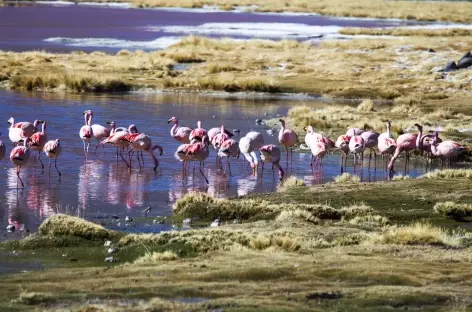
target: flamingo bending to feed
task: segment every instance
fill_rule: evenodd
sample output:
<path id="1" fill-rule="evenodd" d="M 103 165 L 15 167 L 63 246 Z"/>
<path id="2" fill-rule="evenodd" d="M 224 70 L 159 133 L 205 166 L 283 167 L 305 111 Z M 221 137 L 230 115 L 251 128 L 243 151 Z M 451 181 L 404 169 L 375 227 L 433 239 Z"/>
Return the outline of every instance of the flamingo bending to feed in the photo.
<path id="1" fill-rule="evenodd" d="M 426 153 L 427 159 L 426 167 L 428 164 L 432 159 L 432 144 L 433 138 L 437 137 L 436 138 L 436 143 L 440 143 L 443 141 L 435 134 L 424 134 L 423 136 L 423 126 L 419 124 L 415 124 L 415 125 L 418 129 L 418 134 L 416 142 L 417 148 L 422 152 Z"/>
<path id="2" fill-rule="evenodd" d="M 284 176 L 284 172 L 280 164 L 281 153 L 280 148 L 272 144 L 268 145 L 265 145 L 260 148 L 262 164 L 261 178 L 262 180 L 264 168 L 264 163 L 272 163 L 272 167 L 273 173 L 274 175 L 274 167 L 278 168 L 279 176 L 280 180 L 282 180 Z"/>
<path id="3" fill-rule="evenodd" d="M 229 172 L 231 176 L 230 160 L 230 156 L 231 157 L 239 158 L 240 152 L 238 144 L 234 139 L 226 139 L 221 145 L 218 152 L 218 156 L 221 157 L 227 157 L 226 164 L 226 165 L 229 169 Z"/>
<path id="4" fill-rule="evenodd" d="M 137 127 L 133 124 L 127 129 L 123 127 L 116 128 L 116 123 L 113 121 L 106 123 L 111 125 L 111 132 L 110 136 L 102 141 L 101 144 L 106 144 L 108 143 L 112 145 L 117 148 L 116 159 L 118 162 L 118 155 L 120 155 L 123 161 L 128 165 L 127 161 L 124 159 L 123 154 L 124 149 L 129 146 L 129 142 L 125 138 L 126 135 L 132 133 L 138 133 Z"/>
<path id="5" fill-rule="evenodd" d="M 346 135 L 342 135 L 337 138 L 337 139 L 335 143 L 335 147 L 337 148 L 343 153 L 341 159 L 341 173 L 343 173 L 345 169 L 347 161 L 347 159 L 349 151 L 349 144 L 351 137 Z"/>
<path id="6" fill-rule="evenodd" d="M 174 155 L 175 158 L 182 162 L 182 178 L 185 176 L 186 172 L 186 163 L 189 161 L 191 161 L 191 157 L 188 156 L 186 152 L 187 149 L 190 144 L 181 144 L 177 149 Z"/>
<path id="7" fill-rule="evenodd" d="M 131 157 L 134 151 L 143 151 L 149 153 L 152 158 L 154 162 L 154 171 L 156 171 L 159 163 L 153 151 L 158 149 L 161 157 L 163 153 L 163 149 L 160 145 L 156 145 L 152 146 L 152 142 L 151 138 L 147 135 L 143 133 L 136 133 L 134 134 L 128 134 L 123 138 L 130 143 L 131 149 L 129 153 L 129 168 L 131 171 Z"/>
<path id="8" fill-rule="evenodd" d="M 46 121 L 38 121 L 42 123 L 42 131 L 40 132 L 36 132 L 30 137 L 31 141 L 29 145 L 29 146 L 33 151 L 37 151 L 38 153 L 38 158 L 41 164 L 42 169 L 44 169 L 44 166 L 42 161 L 41 160 L 40 156 L 47 141 L 46 125 Z"/>
<path id="9" fill-rule="evenodd" d="M 97 138 L 97 143 L 94 154 L 95 152 L 96 154 L 97 149 L 100 144 L 100 141 L 110 136 L 110 129 L 107 128 L 99 124 L 92 124 L 93 114 L 92 110 L 88 110 L 89 117 L 90 121 L 90 125 L 92 129 L 92 135 L 96 140 Z M 103 143 L 101 147 L 104 147 Z"/>
<path id="10" fill-rule="evenodd" d="M 402 151 L 405 151 L 406 156 L 405 161 L 405 173 L 406 173 L 409 160 L 410 157 L 409 152 L 415 149 L 416 149 L 416 143 L 417 137 L 418 135 L 414 133 L 406 133 L 401 135 L 397 138 L 396 142 L 397 148 L 396 146 L 395 152 L 390 161 L 388 164 L 387 168 L 392 172 L 394 172 L 394 163 L 397 158 L 398 158 Z"/>
<path id="11" fill-rule="evenodd" d="M 349 150 L 354 156 L 354 167 L 357 163 L 357 159 L 360 155 L 360 157 L 361 166 L 363 166 L 363 156 L 365 149 L 365 141 L 361 135 L 356 135 L 350 139 L 349 144 Z"/>
<path id="12" fill-rule="evenodd" d="M 207 143 L 209 143 L 207 131 L 201 127 L 201 121 L 198 121 L 197 124 L 197 128 L 192 130 L 189 136 L 189 139 L 191 143 L 193 142 L 200 141 L 200 142 L 202 141 L 204 136 L 206 136 L 206 138 L 208 141 Z"/>
<path id="13" fill-rule="evenodd" d="M 278 139 L 279 139 L 279 143 L 286 148 L 287 161 L 288 163 L 289 153 L 289 147 L 290 149 L 290 154 L 292 157 L 293 147 L 298 141 L 298 137 L 296 133 L 292 130 L 286 128 L 284 119 L 278 119 L 281 124 L 281 130 L 280 128 Z"/>
<path id="14" fill-rule="evenodd" d="M 89 145 L 93 137 L 93 131 L 91 125 L 91 118 L 90 111 L 86 111 L 82 114 L 84 114 L 85 121 L 85 125 L 81 127 L 79 134 L 84 143 L 84 152 L 85 158 L 87 161 Z"/>
<path id="15" fill-rule="evenodd" d="M 10 154 L 10 161 L 16 166 L 17 176 L 17 181 L 19 180 L 21 183 L 22 187 L 24 187 L 24 184 L 20 176 L 20 171 L 22 166 L 26 164 L 30 157 L 30 152 L 28 148 L 29 138 L 25 138 L 24 141 L 24 145 L 13 148 Z M 18 184 L 17 182 L 17 186 L 18 188 Z"/>
<path id="16" fill-rule="evenodd" d="M 179 142 L 186 144 L 190 143 L 190 139 L 189 138 L 190 134 L 192 131 L 192 129 L 188 127 L 179 127 L 178 123 L 178 119 L 177 117 L 173 117 L 168 120 L 168 124 L 169 123 L 173 122 L 174 124 L 170 131 L 170 136 Z"/>
<path id="17" fill-rule="evenodd" d="M 200 162 L 200 166 L 199 170 L 202 175 L 204 178 L 207 184 L 209 184 L 209 182 L 207 178 L 204 174 L 202 170 L 202 164 L 206 159 L 209 155 L 208 138 L 206 134 L 201 138 L 202 140 L 203 141 L 190 144 L 184 144 L 184 149 L 180 152 L 184 152 L 190 162 L 191 161 L 196 162 L 196 161 Z"/>
<path id="18" fill-rule="evenodd" d="M 325 144 L 324 143 L 319 141 L 320 142 L 315 142 L 311 143 L 310 148 L 312 155 L 312 159 L 310 163 L 310 165 L 312 169 L 312 173 L 314 174 L 314 169 L 321 169 L 322 163 L 322 161 L 327 152 L 327 148 Z M 313 162 L 314 159 L 314 164 Z"/>
<path id="19" fill-rule="evenodd" d="M 378 141 L 379 133 L 378 133 L 374 131 L 366 131 L 360 134 L 360 136 L 364 139 L 365 144 L 365 148 L 370 150 L 369 159 L 369 169 L 370 167 L 371 159 L 372 157 L 372 153 L 374 156 L 374 168 L 376 168 L 376 156 L 377 156 L 375 151 L 374 148 L 378 146 Z"/>
<path id="20" fill-rule="evenodd" d="M 255 151 L 262 147 L 264 143 L 264 137 L 258 132 L 252 131 L 247 133 L 245 137 L 241 138 L 239 142 L 239 149 L 249 163 L 252 169 L 254 174 L 256 172 L 258 164 L 258 160 L 257 155 Z"/>
<path id="21" fill-rule="evenodd" d="M 56 140 L 52 140 L 47 142 L 44 146 L 43 150 L 46 155 L 49 159 L 49 171 L 50 173 L 51 164 L 51 160 L 54 159 L 54 164 L 59 176 L 60 177 L 61 177 L 61 173 L 57 167 L 57 158 L 60 156 L 61 152 L 61 148 L 60 141 L 61 140 L 57 139 Z"/>
<path id="22" fill-rule="evenodd" d="M 438 132 L 436 131 L 433 138 L 431 146 L 431 151 L 433 155 L 439 157 L 442 161 L 442 168 L 445 160 L 450 162 L 453 158 L 459 156 L 464 150 L 465 152 L 465 147 L 454 141 L 450 140 L 439 142 Z"/>
<path id="23" fill-rule="evenodd" d="M 11 125 L 9 129 L 9 138 L 15 145 L 26 138 L 29 138 L 35 131 L 35 126 L 29 122 L 23 122 L 15 123 L 14 118 L 10 117 L 8 121 L 9 124 Z"/>
<path id="24" fill-rule="evenodd" d="M 0 140 L 0 159 L 1 161 L 4 157 L 6 153 L 6 147 L 4 143 Z M 1 137 L 1 132 L 0 135 Z"/>

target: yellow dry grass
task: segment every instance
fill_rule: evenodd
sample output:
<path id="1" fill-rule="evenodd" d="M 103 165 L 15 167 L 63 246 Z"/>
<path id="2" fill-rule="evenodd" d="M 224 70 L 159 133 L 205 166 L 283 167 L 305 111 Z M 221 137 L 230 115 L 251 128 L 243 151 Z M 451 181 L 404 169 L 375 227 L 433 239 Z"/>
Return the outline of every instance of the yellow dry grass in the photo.
<path id="1" fill-rule="evenodd" d="M 429 29 L 419 29 L 397 28 L 391 28 L 387 29 L 383 28 L 344 28 L 339 31 L 340 34 L 349 35 L 360 35 L 383 36 L 410 36 L 429 37 L 433 37 L 437 36 L 442 37 L 468 36 L 472 35 L 472 30 L 468 29 L 460 28 Z"/>

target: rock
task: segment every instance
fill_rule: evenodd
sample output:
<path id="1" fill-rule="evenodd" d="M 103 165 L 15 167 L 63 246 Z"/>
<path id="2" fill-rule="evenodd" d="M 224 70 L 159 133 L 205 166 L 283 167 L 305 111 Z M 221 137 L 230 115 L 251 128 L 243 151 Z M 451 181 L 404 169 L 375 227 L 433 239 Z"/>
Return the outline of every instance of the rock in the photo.
<path id="1" fill-rule="evenodd" d="M 125 222 L 128 223 L 133 222 L 133 218 L 132 218 L 128 216 L 125 217 Z"/>
<path id="2" fill-rule="evenodd" d="M 153 223 L 156 224 L 163 224 L 166 222 L 163 220 L 153 220 Z"/>
<path id="3" fill-rule="evenodd" d="M 119 261 L 118 260 L 118 259 L 114 257 L 110 256 L 111 257 L 106 257 L 104 261 L 104 262 L 108 262 L 110 263 Z"/>
<path id="4" fill-rule="evenodd" d="M 342 298 L 342 294 L 338 292 L 316 292 L 314 293 L 309 294 L 304 297 L 308 300 L 327 299 L 338 299 Z"/>
<path id="5" fill-rule="evenodd" d="M 76 258 L 69 258 L 69 261 L 74 262 L 78 261 L 78 259 Z"/>
<path id="6" fill-rule="evenodd" d="M 190 218 L 187 218 L 183 220 L 183 224 L 190 224 L 192 222 Z"/>
<path id="7" fill-rule="evenodd" d="M 434 53 L 437 52 L 433 49 L 432 48 L 428 48 L 426 51 L 430 53 Z"/>
<path id="8" fill-rule="evenodd" d="M 439 71 L 442 72 L 449 72 L 458 70 L 458 68 L 455 62 L 453 60 L 452 62 L 448 62 L 446 66 L 441 70 Z"/>
<path id="9" fill-rule="evenodd" d="M 471 52 L 467 52 L 457 63 L 457 68 L 462 69 L 467 68 L 472 66 L 472 57 Z"/>
<path id="10" fill-rule="evenodd" d="M 242 222 L 238 219 L 234 219 L 233 222 L 233 224 L 239 224 Z"/>
<path id="11" fill-rule="evenodd" d="M 235 135 L 239 135 L 240 133 L 240 129 L 233 129 L 232 131 Z"/>
<path id="12" fill-rule="evenodd" d="M 15 232 L 16 228 L 15 225 L 11 224 L 9 224 L 6 228 L 6 229 L 8 233 L 12 233 Z"/>
<path id="13" fill-rule="evenodd" d="M 108 254 L 113 254 L 117 252 L 118 252 L 119 249 L 115 247 L 111 247 L 107 250 Z"/>
<path id="14" fill-rule="evenodd" d="M 112 215 L 112 218 L 116 220 L 119 220 L 119 216 L 115 215 Z"/>
<path id="15" fill-rule="evenodd" d="M 107 240 L 106 242 L 105 240 L 104 247 L 110 247 L 112 243 L 111 241 Z"/>
<path id="16" fill-rule="evenodd" d="M 275 135 L 274 134 L 274 130 L 272 129 L 268 129 L 267 131 L 266 129 L 267 134 L 269 134 L 271 136 Z"/>
<path id="17" fill-rule="evenodd" d="M 256 119 L 255 123 L 256 121 L 256 124 L 261 125 L 263 121 L 261 120 L 263 119 Z"/>
<path id="18" fill-rule="evenodd" d="M 282 115 L 280 114 L 276 114 L 276 117 L 282 117 Z"/>
<path id="19" fill-rule="evenodd" d="M 210 226 L 213 227 L 218 227 L 220 224 L 220 219 L 215 219 L 211 224 Z"/>

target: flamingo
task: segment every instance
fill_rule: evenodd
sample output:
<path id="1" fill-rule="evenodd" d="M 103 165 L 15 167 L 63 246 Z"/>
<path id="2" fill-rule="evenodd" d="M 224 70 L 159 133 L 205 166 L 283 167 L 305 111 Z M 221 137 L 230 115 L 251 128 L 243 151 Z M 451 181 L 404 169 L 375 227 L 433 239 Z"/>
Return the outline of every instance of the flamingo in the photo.
<path id="1" fill-rule="evenodd" d="M 131 157 L 134 151 L 144 151 L 150 154 L 154 162 L 154 171 L 157 171 L 157 166 L 158 168 L 159 163 L 156 157 L 153 152 L 154 150 L 158 149 L 161 157 L 163 153 L 163 149 L 160 145 L 156 145 L 152 146 L 152 142 L 151 138 L 147 135 L 143 133 L 136 133 L 134 134 L 128 134 L 123 138 L 130 143 L 131 149 L 129 153 L 129 168 L 131 171 Z M 139 157 L 138 160 L 139 162 Z"/>
<path id="2" fill-rule="evenodd" d="M 117 148 L 116 159 L 118 162 L 118 155 L 120 155 L 123 161 L 128 165 L 127 161 L 124 158 L 122 154 L 125 148 L 129 146 L 129 142 L 124 138 L 127 134 L 132 133 L 138 133 L 136 126 L 134 124 L 130 125 L 128 129 L 121 127 L 116 128 L 116 125 L 114 121 L 107 122 L 111 127 L 111 131 L 109 137 L 101 141 L 102 145 L 109 143 L 110 144 Z"/>
<path id="3" fill-rule="evenodd" d="M 207 184 L 209 184 L 209 182 L 207 178 L 204 174 L 202 170 L 202 163 L 208 158 L 209 154 L 209 148 L 207 142 L 209 141 L 207 136 L 206 134 L 201 138 L 201 142 L 198 142 L 190 144 L 184 144 L 184 146 L 183 151 L 188 158 L 189 161 L 197 162 L 196 161 L 200 162 L 200 166 L 199 170 L 202 175 L 204 178 Z"/>
<path id="4" fill-rule="evenodd" d="M 393 155 L 397 146 L 396 143 L 395 139 L 392 138 L 390 129 L 391 125 L 391 121 L 387 121 L 386 124 L 386 132 L 380 134 L 378 138 L 378 148 L 379 152 L 382 157 L 382 160 L 385 155 Z M 386 168 L 386 164 L 384 164 L 384 168 Z"/>
<path id="5" fill-rule="evenodd" d="M 409 161 L 409 152 L 415 149 L 416 149 L 416 144 L 417 136 L 419 135 L 412 133 L 401 134 L 397 139 L 396 142 L 397 148 L 396 146 L 395 152 L 390 161 L 388 164 L 387 168 L 392 172 L 394 172 L 394 163 L 397 158 L 398 158 L 402 151 L 405 151 L 406 156 L 405 163 L 405 173 L 407 169 L 407 165 Z"/>
<path id="6" fill-rule="evenodd" d="M 110 136 L 110 129 L 107 128 L 99 124 L 92 124 L 93 114 L 92 110 L 88 110 L 89 117 L 92 130 L 92 134 L 95 139 L 97 139 L 97 144 L 94 153 L 96 153 L 97 149 L 100 144 L 100 141 Z M 104 145 L 101 146 L 104 147 Z"/>
<path id="7" fill-rule="evenodd" d="M 93 135 L 93 130 L 91 126 L 91 111 L 84 111 L 85 125 L 81 127 L 79 134 L 84 143 L 84 156 L 87 161 L 89 145 L 92 139 Z"/>
<path id="8" fill-rule="evenodd" d="M 451 161 L 451 159 L 456 157 L 465 151 L 465 147 L 454 141 L 450 140 L 439 142 L 438 132 L 435 131 L 432 141 L 431 147 L 431 151 L 432 155 L 436 156 L 442 159 L 442 161 Z M 443 162 L 442 165 L 443 167 Z"/>
<path id="9" fill-rule="evenodd" d="M 312 173 L 314 173 L 313 170 L 319 168 L 317 169 L 321 169 L 322 164 L 322 160 L 326 154 L 327 153 L 327 149 L 326 145 L 322 142 L 318 141 L 319 142 L 314 142 L 310 145 L 310 149 L 312 154 L 312 159 L 310 165 L 312 169 Z M 313 161 L 314 159 L 314 163 L 313 165 Z"/>
<path id="10" fill-rule="evenodd" d="M 361 166 L 363 166 L 363 156 L 365 149 L 365 141 L 361 135 L 356 135 L 350 139 L 349 144 L 349 150 L 354 156 L 354 166 L 356 165 L 357 161 L 357 157 L 360 153 L 360 158 Z"/>
<path id="11" fill-rule="evenodd" d="M 189 136 L 189 138 L 190 142 L 201 141 L 205 135 L 208 141 L 207 131 L 201 127 L 201 121 L 198 121 L 197 124 L 197 128 L 192 130 Z"/>
<path id="12" fill-rule="evenodd" d="M 171 137 L 180 142 L 186 144 L 190 143 L 190 141 L 189 137 L 192 130 L 191 128 L 187 127 L 179 127 L 178 124 L 178 119 L 177 117 L 173 117 L 168 120 L 168 124 L 169 123 L 173 122 L 174 124 L 170 131 L 170 133 Z"/>
<path id="13" fill-rule="evenodd" d="M 230 135 L 227 134 L 227 130 L 226 132 L 225 129 L 223 125 L 222 125 L 220 129 L 220 132 L 218 133 L 210 140 L 215 150 L 218 150 L 222 143 L 227 140 L 230 139 Z"/>
<path id="14" fill-rule="evenodd" d="M 29 159 L 30 155 L 30 152 L 28 148 L 29 138 L 25 138 L 24 141 L 24 145 L 13 148 L 10 154 L 10 161 L 16 166 L 17 176 L 17 181 L 19 180 L 21 183 L 22 187 L 24 187 L 24 184 L 20 176 L 20 171 L 22 166 L 26 164 Z M 17 184 L 17 189 L 18 187 L 18 182 Z"/>
<path id="15" fill-rule="evenodd" d="M 343 154 L 341 158 L 341 173 L 343 173 L 346 166 L 348 154 L 349 152 L 349 144 L 351 137 L 347 135 L 342 135 L 337 138 L 337 139 L 335 143 L 335 147 L 339 149 Z"/>
<path id="16" fill-rule="evenodd" d="M 227 130 L 224 130 L 224 128 L 218 127 L 213 127 L 215 128 L 211 128 L 208 132 L 208 137 L 210 142 L 212 142 L 214 138 L 214 137 L 223 132 L 230 138 L 230 137 L 234 136 L 234 134 Z"/>
<path id="17" fill-rule="evenodd" d="M 10 117 L 8 121 L 9 124 L 11 125 L 9 129 L 9 138 L 15 145 L 17 144 L 25 138 L 29 138 L 35 131 L 35 126 L 29 122 L 23 122 L 15 123 L 14 118 Z"/>
<path id="18" fill-rule="evenodd" d="M 182 178 L 185 176 L 186 172 L 186 162 L 191 161 L 191 157 L 187 155 L 186 149 L 192 144 L 183 144 L 179 146 L 174 154 L 174 157 L 180 161 L 182 162 Z"/>
<path id="19" fill-rule="evenodd" d="M 278 139 L 279 139 L 279 143 L 286 148 L 287 162 L 288 164 L 289 151 L 289 147 L 290 149 L 290 153 L 292 157 L 292 149 L 294 145 L 298 142 L 298 137 L 296 133 L 292 130 L 286 128 L 285 125 L 285 121 L 282 119 L 278 119 L 281 124 L 281 130 L 280 128 Z"/>
<path id="20" fill-rule="evenodd" d="M 378 133 L 374 131 L 366 131 L 360 134 L 360 135 L 364 140 L 365 144 L 365 148 L 366 148 L 370 149 L 369 160 L 369 169 L 370 167 L 371 159 L 373 153 L 374 157 L 374 168 L 376 168 L 376 153 L 374 149 L 378 145 L 378 141 L 379 133 Z"/>
<path id="21" fill-rule="evenodd" d="M 244 156 L 249 163 L 252 169 L 254 174 L 256 172 L 258 164 L 258 159 L 255 150 L 261 148 L 264 143 L 264 137 L 258 132 L 252 131 L 247 133 L 245 137 L 241 138 L 239 142 L 239 147 L 240 151 Z"/>
<path id="22" fill-rule="evenodd" d="M 365 131 L 359 128 L 351 128 L 347 130 L 346 135 L 350 137 L 353 137 L 357 135 L 361 135 Z"/>
<path id="23" fill-rule="evenodd" d="M 1 161 L 4 157 L 6 153 L 6 147 L 4 143 L 0 140 L 0 159 Z M 0 135 L 1 137 L 1 132 Z"/>
<path id="24" fill-rule="evenodd" d="M 56 140 L 52 140 L 47 142 L 44 146 L 43 150 L 46 155 L 49 159 L 49 171 L 50 173 L 51 163 L 51 159 L 54 159 L 54 164 L 59 176 L 60 177 L 61 177 L 61 173 L 57 167 L 57 158 L 60 156 L 61 152 L 61 148 L 60 141 L 61 140 L 57 139 Z"/>
<path id="25" fill-rule="evenodd" d="M 226 165 L 229 169 L 229 172 L 231 176 L 230 160 L 230 157 L 235 157 L 239 158 L 240 152 L 238 144 L 234 139 L 226 139 L 221 145 L 219 149 L 218 154 L 220 157 L 227 157 Z"/>
<path id="26" fill-rule="evenodd" d="M 30 137 L 31 141 L 29 146 L 33 151 L 37 151 L 38 153 L 38 158 L 41 164 L 42 169 L 44 169 L 44 165 L 40 158 L 41 152 L 43 149 L 47 141 L 46 124 L 48 123 L 45 121 L 38 121 L 42 123 L 42 131 L 40 132 L 36 132 Z"/>
<path id="27" fill-rule="evenodd" d="M 422 152 L 425 152 L 427 156 L 427 161 L 426 166 L 428 166 L 428 164 L 432 159 L 432 151 L 431 153 L 432 145 L 432 140 L 435 136 L 436 138 L 436 143 L 441 143 L 442 141 L 437 135 L 433 134 L 424 134 L 423 136 L 423 126 L 419 124 L 415 124 L 418 130 L 418 134 L 417 138 L 416 143 L 417 148 Z"/>
<path id="28" fill-rule="evenodd" d="M 274 174 L 274 167 L 278 168 L 279 176 L 280 180 L 282 180 L 284 176 L 284 172 L 280 164 L 281 153 L 280 148 L 272 144 L 268 145 L 265 145 L 260 148 L 262 164 L 261 179 L 263 178 L 264 163 L 272 163 L 272 168 Z"/>

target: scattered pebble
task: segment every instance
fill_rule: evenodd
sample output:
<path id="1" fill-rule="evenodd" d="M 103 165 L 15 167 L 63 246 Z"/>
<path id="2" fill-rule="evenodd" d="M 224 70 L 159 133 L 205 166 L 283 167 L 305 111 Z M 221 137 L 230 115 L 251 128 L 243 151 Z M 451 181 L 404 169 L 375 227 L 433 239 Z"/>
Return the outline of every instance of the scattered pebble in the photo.
<path id="1" fill-rule="evenodd" d="M 255 123 L 256 121 L 256 124 L 261 125 L 262 123 L 262 119 L 256 119 Z"/>
<path id="2" fill-rule="evenodd" d="M 132 218 L 128 216 L 125 217 L 125 222 L 129 223 L 133 221 L 133 218 Z"/>
<path id="3" fill-rule="evenodd" d="M 69 254 L 66 253 L 62 254 L 62 257 L 67 257 L 68 255 Z"/>
<path id="4" fill-rule="evenodd" d="M 233 222 L 233 224 L 239 224 L 242 222 L 238 219 L 234 219 Z"/>
<path id="5" fill-rule="evenodd" d="M 276 117 L 282 117 L 282 115 L 280 114 L 276 114 Z"/>
<path id="6" fill-rule="evenodd" d="M 116 220 L 120 219 L 118 218 L 120 217 L 116 215 L 112 215 L 112 218 Z"/>
<path id="7" fill-rule="evenodd" d="M 220 219 L 215 219 L 211 224 L 210 226 L 213 227 L 218 227 L 220 224 Z"/>
<path id="8" fill-rule="evenodd" d="M 240 131 L 240 129 L 233 129 L 232 131 L 235 135 L 239 135 Z"/>
<path id="9" fill-rule="evenodd" d="M 274 134 L 274 130 L 272 129 L 268 129 L 267 131 L 266 129 L 267 134 L 269 134 L 271 136 L 275 135 Z"/>
<path id="10" fill-rule="evenodd" d="M 190 218 L 187 218 L 183 220 L 183 224 L 190 224 L 192 222 Z"/>
<path id="11" fill-rule="evenodd" d="M 154 222 L 152 223 L 157 224 L 163 224 L 166 222 L 163 220 L 156 220 L 158 219 L 152 221 Z"/>
<path id="12" fill-rule="evenodd" d="M 108 240 L 106 242 L 105 240 L 104 247 L 110 247 L 112 242 Z"/>
<path id="13" fill-rule="evenodd" d="M 217 117 L 214 115 L 211 117 L 214 119 Z"/>
<path id="14" fill-rule="evenodd" d="M 13 224 L 9 224 L 6 228 L 7 232 L 11 233 L 15 232 L 16 228 Z"/>
<path id="15" fill-rule="evenodd" d="M 116 262 L 119 260 L 117 258 L 110 256 L 111 257 L 106 257 L 104 261 L 107 262 L 111 262 L 109 263 Z"/>
<path id="16" fill-rule="evenodd" d="M 117 252 L 118 252 L 119 249 L 114 247 L 110 247 L 108 250 L 108 254 L 113 254 Z"/>

